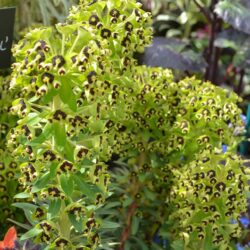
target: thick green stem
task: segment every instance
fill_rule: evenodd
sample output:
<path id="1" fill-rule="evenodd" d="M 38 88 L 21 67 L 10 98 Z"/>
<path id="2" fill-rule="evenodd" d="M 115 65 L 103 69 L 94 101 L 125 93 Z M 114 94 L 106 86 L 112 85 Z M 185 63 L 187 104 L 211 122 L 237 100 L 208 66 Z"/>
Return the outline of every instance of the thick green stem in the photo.
<path id="1" fill-rule="evenodd" d="M 61 51 L 61 55 L 64 55 L 65 51 L 65 36 L 63 33 L 62 38 L 62 44 Z"/>
<path id="2" fill-rule="evenodd" d="M 65 203 L 66 202 L 62 201 L 61 209 L 60 211 L 58 224 L 59 228 L 59 230 L 61 237 L 65 238 L 69 240 L 70 240 L 70 230 L 71 224 L 68 216 L 65 212 Z"/>
<path id="3" fill-rule="evenodd" d="M 71 224 L 68 216 L 66 212 L 65 211 L 65 203 L 66 202 L 62 201 L 60 212 L 59 214 L 58 227 L 61 236 L 69 240 L 70 240 L 70 230 Z M 52 106 L 52 110 L 55 111 L 61 108 L 61 100 L 59 96 L 60 95 L 58 95 L 53 98 Z M 55 149 L 55 138 L 53 135 L 52 140 L 52 145 L 54 151 Z M 58 183 L 60 182 L 59 178 L 57 179 Z"/>
<path id="4" fill-rule="evenodd" d="M 80 34 L 78 30 L 78 33 L 72 46 L 69 51 L 69 54 L 71 54 L 74 50 L 80 38 Z"/>

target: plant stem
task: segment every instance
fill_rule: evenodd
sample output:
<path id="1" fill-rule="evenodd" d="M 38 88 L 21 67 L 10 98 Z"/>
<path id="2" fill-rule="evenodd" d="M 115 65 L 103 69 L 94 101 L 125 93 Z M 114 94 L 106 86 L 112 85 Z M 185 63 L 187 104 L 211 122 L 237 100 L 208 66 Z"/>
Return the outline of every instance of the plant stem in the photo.
<path id="1" fill-rule="evenodd" d="M 131 228 L 132 224 L 132 220 L 138 206 L 137 202 L 134 200 L 129 207 L 128 210 L 127 216 L 126 225 L 122 232 L 120 240 L 120 246 L 119 244 L 118 250 L 124 250 L 125 244 L 128 239 L 130 236 Z M 140 188 L 140 183 L 137 181 L 135 180 L 133 181 L 132 196 L 134 196 L 139 192 Z M 145 161 L 146 155 L 145 153 L 141 153 L 137 158 L 137 165 L 138 167 L 139 165 L 141 168 Z"/>
<path id="2" fill-rule="evenodd" d="M 74 42 L 69 51 L 68 54 L 71 54 L 74 50 L 80 38 L 80 32 L 78 29 L 78 33 L 74 41 Z"/>
<path id="3" fill-rule="evenodd" d="M 218 65 L 220 54 L 220 50 L 219 48 L 215 48 L 214 43 L 216 38 L 216 34 L 221 31 L 222 22 L 216 14 L 216 13 L 213 12 L 214 6 L 217 4 L 218 0 L 213 0 L 212 4 L 210 8 L 212 12 L 211 32 L 209 43 L 208 52 L 207 62 L 208 64 L 205 75 L 205 80 L 209 80 L 214 82 L 215 84 L 216 82 Z"/>
<path id="4" fill-rule="evenodd" d="M 121 236 L 119 250 L 124 250 L 124 247 L 126 242 L 130 235 L 132 220 L 135 213 L 137 207 L 137 203 L 134 201 L 130 206 L 128 211 L 127 220 L 127 225 L 124 229 Z"/>
<path id="5" fill-rule="evenodd" d="M 213 49 L 215 37 L 215 25 L 214 20 L 211 25 L 211 31 L 209 43 L 208 52 L 208 56 L 207 60 L 208 64 L 205 75 L 205 79 L 208 80 L 210 80 L 211 63 L 212 61 L 213 53 Z"/>
<path id="6" fill-rule="evenodd" d="M 217 76 L 219 61 L 221 49 L 219 48 L 215 48 L 214 51 L 215 49 L 214 54 L 214 58 L 212 66 L 211 79 L 211 80 L 214 84 L 218 84 L 217 80 Z"/>
<path id="7" fill-rule="evenodd" d="M 200 4 L 199 3 L 197 0 L 193 0 L 193 1 L 195 4 L 204 15 L 206 17 L 207 21 L 211 23 L 212 21 L 212 19 L 209 12 L 208 13 L 207 9 Z"/>
<path id="8" fill-rule="evenodd" d="M 244 80 L 245 71 L 246 70 L 242 69 L 240 71 L 240 76 L 239 83 L 237 87 L 236 92 L 239 96 L 243 90 L 243 84 L 244 86 L 243 78 Z"/>
<path id="9" fill-rule="evenodd" d="M 65 50 L 65 38 L 66 40 L 64 33 L 62 36 L 62 41 L 61 54 L 63 57 Z"/>
<path id="10" fill-rule="evenodd" d="M 217 79 L 217 75 L 219 62 L 221 50 L 220 48 L 216 47 L 213 46 L 213 54 L 212 58 L 210 79 L 214 84 L 218 84 Z M 215 32 L 216 34 L 221 31 L 222 21 L 216 17 L 216 19 L 215 24 L 216 22 Z"/>

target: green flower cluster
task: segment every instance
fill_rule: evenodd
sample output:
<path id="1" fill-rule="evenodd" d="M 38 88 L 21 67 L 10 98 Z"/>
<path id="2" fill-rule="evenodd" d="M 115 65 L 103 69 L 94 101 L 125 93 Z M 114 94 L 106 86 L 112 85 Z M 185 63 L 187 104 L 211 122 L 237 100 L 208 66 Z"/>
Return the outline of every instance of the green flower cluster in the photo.
<path id="1" fill-rule="evenodd" d="M 11 151 L 6 148 L 6 139 L 8 132 L 15 126 L 17 118 L 9 114 L 9 108 L 11 107 L 11 103 L 15 98 L 15 93 L 8 91 L 9 87 L 10 77 L 8 76 L 6 77 L 0 77 L 0 140 L 0 205 L 1 209 L 0 218 L 0 223 L 2 226 L 0 231 L 0 235 L 4 234 L 8 227 L 7 218 L 18 219 L 22 222 L 22 217 L 20 211 L 16 211 L 16 208 L 10 207 L 14 200 L 13 198 L 15 194 L 21 191 L 21 187 L 17 181 L 18 169 L 18 165 L 15 160 L 11 155 Z"/>
<path id="2" fill-rule="evenodd" d="M 186 166 L 186 175 L 181 174 L 184 172 L 177 171 L 175 176 L 178 176 L 178 184 L 172 188 L 170 198 L 177 210 L 170 215 L 170 219 L 175 221 L 174 225 L 171 229 L 174 235 L 184 237 L 186 246 L 187 244 L 193 249 L 197 248 L 206 249 L 229 249 L 230 244 L 242 236 L 242 228 L 238 223 L 241 212 L 246 210 L 247 203 L 245 195 L 247 177 L 243 168 L 243 163 L 238 156 L 228 153 L 222 155 L 215 152 L 209 155 L 207 154 L 200 155 L 196 161 L 192 162 Z"/>
<path id="3" fill-rule="evenodd" d="M 239 140 L 235 135 L 235 131 L 243 125 L 239 117 L 240 112 L 236 104 L 239 100 L 237 96 L 210 84 L 191 78 L 175 82 L 171 71 L 158 68 L 139 67 L 133 57 L 134 51 L 141 51 L 151 40 L 150 15 L 139 8 L 140 4 L 135 1 L 100 1 L 89 3 L 82 0 L 78 7 L 74 7 L 66 23 L 57 25 L 55 29 L 49 28 L 37 29 L 28 34 L 14 49 L 16 62 L 13 66 L 11 88 L 20 93 L 19 97 L 12 104 L 11 112 L 19 117 L 17 125 L 8 135 L 8 145 L 18 160 L 21 172 L 20 181 L 25 186 L 25 191 L 16 197 L 33 200 L 31 204 L 19 203 L 14 205 L 24 209 L 28 220 L 34 226 L 21 239 L 33 238 L 47 245 L 47 249 L 109 249 L 120 240 L 121 246 L 129 239 L 128 234 L 125 238 L 122 228 L 115 230 L 116 237 L 111 240 L 110 230 L 119 227 L 130 227 L 126 215 L 138 217 L 138 228 L 132 232 L 142 240 L 143 244 L 151 245 L 151 239 L 159 229 L 164 233 L 167 221 L 173 226 L 171 231 L 173 236 L 183 238 L 187 245 L 192 243 L 188 239 L 199 239 L 203 242 L 211 235 L 214 246 L 222 239 L 228 245 L 230 239 L 223 230 L 230 233 L 232 237 L 238 238 L 238 220 L 231 230 L 230 219 L 236 219 L 240 212 L 245 210 L 246 204 L 244 193 L 246 178 L 242 169 L 242 160 L 233 154 Z M 115 157 L 126 166 L 126 171 L 120 175 L 114 173 L 109 169 Z M 114 200 L 120 214 L 107 216 L 108 204 Z M 229 145 L 228 154 L 223 154 L 221 150 L 222 143 Z M 204 198 L 209 209 L 214 205 L 214 211 L 204 211 Z M 208 221 L 219 214 L 214 222 L 206 225 L 201 221 Z M 208 173 L 212 169 L 215 173 L 212 184 Z M 189 206 L 194 207 L 187 216 L 186 210 Z M 213 234 L 208 234 L 210 229 L 218 228 Z M 211 194 L 207 194 L 207 187 L 211 187 Z M 195 233 L 197 227 L 201 227 L 201 232 Z M 202 213 L 202 220 L 195 219 Z M 215 192 L 220 194 L 214 198 Z M 227 175 L 233 178 L 227 180 Z M 192 230 L 188 227 L 190 222 Z"/>
<path id="4" fill-rule="evenodd" d="M 80 4 L 78 8 L 73 9 L 67 24 L 58 24 L 55 30 L 48 28 L 33 31 L 14 48 L 17 63 L 13 65 L 11 87 L 20 91 L 20 97 L 13 102 L 11 112 L 19 116 L 18 126 L 9 135 L 9 146 L 20 159 L 21 182 L 26 188 L 27 193 L 17 196 L 33 199 L 33 205 L 29 206 L 30 222 L 35 228 L 31 236 L 36 236 L 37 240 L 47 243 L 52 248 L 65 246 L 80 249 L 84 247 L 94 249 L 100 244 L 99 228 L 102 220 L 96 217 L 95 212 L 104 202 L 109 193 L 107 188 L 109 183 L 109 176 L 107 172 L 105 161 L 111 158 L 116 138 L 123 128 L 117 127 L 117 132 L 113 134 L 108 133 L 112 128 L 112 119 L 118 119 L 126 108 L 126 100 L 120 99 L 121 95 L 118 91 L 122 83 L 125 89 L 128 83 L 132 86 L 129 76 L 135 61 L 132 57 L 135 49 L 140 49 L 151 41 L 151 31 L 143 29 L 150 23 L 150 15 L 142 11 L 139 4 L 132 1 L 127 3 L 116 1 L 108 6 L 106 1 L 101 1 L 88 5 Z"/>
<path id="5" fill-rule="evenodd" d="M 143 243 L 153 239 L 157 232 L 174 242 L 178 239 L 189 249 L 206 249 L 227 249 L 237 239 L 242 235 L 242 229 L 239 223 L 239 217 L 242 212 L 246 211 L 247 201 L 246 202 L 247 177 L 243 167 L 244 161 L 234 153 L 240 139 L 237 134 L 242 132 L 243 124 L 240 118 L 240 112 L 236 104 L 239 100 L 236 95 L 206 82 L 202 82 L 193 78 L 188 78 L 176 83 L 168 70 L 156 69 L 148 69 L 144 67 L 138 67 L 133 83 L 136 92 L 129 105 L 134 107 L 130 114 L 130 121 L 135 127 L 129 126 L 129 132 L 135 135 L 130 143 L 124 145 L 126 152 L 123 158 L 113 164 L 120 165 L 121 170 L 115 170 L 112 176 L 112 182 L 111 189 L 114 193 L 109 201 L 115 202 L 120 201 L 117 205 L 118 214 L 114 213 L 111 218 L 126 227 L 126 222 L 130 209 L 136 204 L 134 223 L 136 230 L 136 235 Z M 222 153 L 222 144 L 230 145 L 227 153 Z M 130 245 L 136 245 L 135 240 L 132 236 Z M 152 240 L 148 244 L 153 250 Z M 117 237 L 123 233 L 118 230 Z M 137 248 L 142 247 L 137 241 Z M 147 94 L 143 92 L 150 87 Z M 127 124 L 128 118 L 123 124 Z"/>

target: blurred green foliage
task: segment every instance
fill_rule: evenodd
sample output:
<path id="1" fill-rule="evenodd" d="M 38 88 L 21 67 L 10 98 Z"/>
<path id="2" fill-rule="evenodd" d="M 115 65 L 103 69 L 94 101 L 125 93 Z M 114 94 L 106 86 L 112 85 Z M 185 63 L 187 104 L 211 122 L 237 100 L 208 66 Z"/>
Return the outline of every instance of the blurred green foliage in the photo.
<path id="1" fill-rule="evenodd" d="M 80 0 L 0 0 L 0 7 L 10 7 L 15 6 L 17 7 L 16 24 L 16 31 L 15 36 L 17 41 L 22 35 L 22 31 L 27 31 L 27 29 L 31 29 L 38 26 L 44 25 L 48 26 L 60 22 L 64 22 L 64 21 L 69 13 L 69 9 L 70 9 L 72 5 L 77 4 Z"/>
<path id="2" fill-rule="evenodd" d="M 250 53 L 249 47 L 250 21 L 250 0 L 143 0 L 144 8 L 152 11 L 154 18 L 154 28 L 155 36 L 162 36 L 173 39 L 177 42 L 171 44 L 168 39 L 161 43 L 162 51 L 154 57 L 162 57 L 162 61 L 167 57 L 168 61 L 164 66 L 182 71 L 187 74 L 195 72 L 203 79 L 210 80 L 214 83 L 233 90 L 238 94 L 242 96 L 246 103 L 250 100 L 250 87 L 249 83 L 250 77 L 249 65 Z M 193 66 L 197 61 L 206 60 L 206 66 L 198 68 Z M 171 59 L 171 53 L 181 55 L 177 58 Z M 188 51 L 192 51 L 196 53 L 195 57 L 189 56 Z M 181 49 L 175 47 L 180 42 L 184 45 Z M 179 67 L 180 63 L 186 67 Z M 152 66 L 161 66 L 155 64 Z"/>

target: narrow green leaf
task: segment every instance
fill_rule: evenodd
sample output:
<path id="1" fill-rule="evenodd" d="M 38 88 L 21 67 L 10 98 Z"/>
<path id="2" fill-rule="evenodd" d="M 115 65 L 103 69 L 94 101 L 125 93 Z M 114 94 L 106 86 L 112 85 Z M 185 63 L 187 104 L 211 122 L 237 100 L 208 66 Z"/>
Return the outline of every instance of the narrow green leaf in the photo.
<path id="1" fill-rule="evenodd" d="M 21 223 L 14 220 L 8 218 L 7 221 L 8 221 L 18 226 L 27 230 L 30 230 L 31 228 L 31 226 L 26 224 Z"/>
<path id="2" fill-rule="evenodd" d="M 12 206 L 23 209 L 25 211 L 34 211 L 37 207 L 36 205 L 28 203 L 13 203 Z"/>
<path id="3" fill-rule="evenodd" d="M 104 220 L 103 220 L 101 224 L 101 228 L 104 229 L 115 229 L 120 227 L 120 224 L 115 222 Z"/>
<path id="4" fill-rule="evenodd" d="M 152 192 L 147 188 L 145 188 L 144 191 L 144 193 L 147 199 L 154 201 L 156 198 L 156 193 Z"/>
<path id="5" fill-rule="evenodd" d="M 74 181 L 72 177 L 73 176 L 69 176 L 69 177 L 63 174 L 60 177 L 60 183 L 62 188 L 66 195 L 67 193 L 68 197 L 69 195 L 70 197 L 73 192 L 74 188 Z"/>
<path id="6" fill-rule="evenodd" d="M 35 226 L 37 222 L 34 220 L 33 216 L 33 212 L 29 210 L 24 210 L 24 213 L 27 220 L 31 225 Z"/>
<path id="7" fill-rule="evenodd" d="M 29 113 L 27 117 L 22 120 L 22 121 L 23 124 L 27 124 L 29 126 L 33 126 L 40 122 L 41 121 L 41 117 L 36 113 Z"/>
<path id="8" fill-rule="evenodd" d="M 61 78 L 62 85 L 61 86 L 59 90 L 59 94 L 61 99 L 63 102 L 63 103 L 67 104 L 72 111 L 76 112 L 77 108 L 77 103 L 76 98 L 74 94 L 71 86 L 70 85 L 70 79 L 68 79 L 64 77 L 65 78 Z"/>
<path id="9" fill-rule="evenodd" d="M 211 226 L 208 226 L 206 229 L 205 237 L 204 242 L 204 250 L 210 250 L 214 249 L 214 246 L 212 242 L 213 242 L 213 235 L 212 231 Z"/>
<path id="10" fill-rule="evenodd" d="M 54 217 L 59 213 L 61 206 L 61 200 L 59 199 L 54 199 L 56 200 L 52 200 L 49 205 L 49 208 L 48 213 L 50 217 L 50 219 Z"/>
<path id="11" fill-rule="evenodd" d="M 130 197 L 127 197 L 124 201 L 123 203 L 123 207 L 128 207 L 133 201 L 134 200 Z"/>
<path id="12" fill-rule="evenodd" d="M 76 216 L 71 214 L 68 215 L 70 216 L 68 216 L 71 223 L 77 231 L 81 233 L 83 230 L 84 229 L 83 224 L 83 219 L 79 218 L 81 219 L 77 220 Z"/>
<path id="13" fill-rule="evenodd" d="M 54 122 L 53 125 L 54 135 L 53 133 L 55 140 L 55 144 L 57 149 L 62 152 L 64 151 L 64 149 L 66 142 L 66 136 L 65 125 L 60 123 L 61 122 Z"/>
<path id="14" fill-rule="evenodd" d="M 139 227 L 140 219 L 138 217 L 134 216 L 132 220 L 132 229 L 131 227 L 132 230 L 131 231 L 132 235 L 136 235 L 138 231 Z"/>
<path id="15" fill-rule="evenodd" d="M 131 238 L 136 241 L 136 243 L 141 247 L 138 249 L 145 250 L 149 250 L 147 246 L 143 241 L 143 240 L 139 238 L 134 236 L 135 237 L 132 236 Z"/>
<path id="16" fill-rule="evenodd" d="M 50 181 L 51 177 L 50 173 L 48 173 L 44 174 L 40 179 L 38 179 L 32 188 L 31 192 L 33 193 L 37 192 L 45 187 Z"/>
<path id="17" fill-rule="evenodd" d="M 53 99 L 57 94 L 57 91 L 54 89 L 49 89 L 48 93 L 42 97 L 44 98 L 41 99 L 41 103 L 44 105 L 51 103 Z"/>
<path id="18" fill-rule="evenodd" d="M 130 250 L 131 248 L 131 243 L 128 241 L 125 242 L 124 250 Z"/>
<path id="19" fill-rule="evenodd" d="M 122 205 L 121 202 L 117 201 L 115 202 L 110 202 L 103 208 L 108 209 L 116 207 L 120 207 Z"/>
<path id="20" fill-rule="evenodd" d="M 40 234 L 40 232 L 41 234 L 43 230 L 42 229 L 34 228 L 30 230 L 21 236 L 20 240 L 22 241 L 25 240 L 32 238 Z"/>
<path id="21" fill-rule="evenodd" d="M 119 216 L 120 214 L 119 210 L 115 209 L 109 209 L 101 208 L 103 209 L 99 209 L 97 212 L 98 215 L 105 215 L 112 216 L 116 217 L 114 216 Z"/>
<path id="22" fill-rule="evenodd" d="M 45 141 L 49 139 L 52 135 L 53 131 L 53 128 L 51 123 L 47 123 L 44 127 L 40 135 L 30 142 L 29 145 L 32 146 L 41 144 Z"/>
<path id="23" fill-rule="evenodd" d="M 24 199 L 29 198 L 32 196 L 28 193 L 22 192 L 23 193 L 16 194 L 14 197 L 14 199 Z"/>
<path id="24" fill-rule="evenodd" d="M 66 159 L 72 162 L 74 161 L 74 149 L 75 149 L 73 145 L 67 140 L 66 141 L 66 142 L 64 146 L 64 152 Z"/>
<path id="25" fill-rule="evenodd" d="M 74 177 L 73 175 L 74 181 L 78 187 L 81 191 L 83 195 L 85 195 L 92 200 L 95 199 L 96 192 L 95 191 L 91 186 L 91 185 L 87 183 L 82 180 L 77 176 L 75 175 Z"/>

